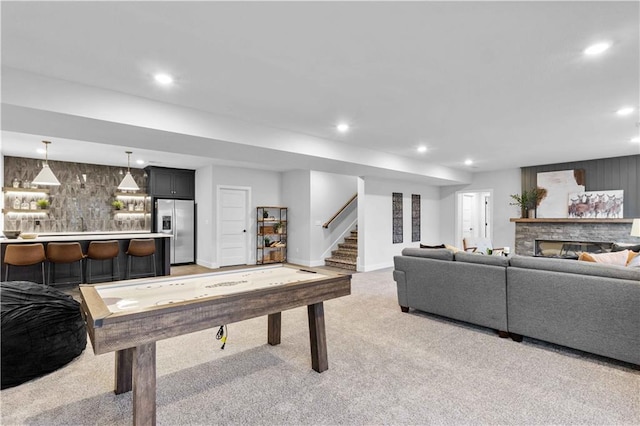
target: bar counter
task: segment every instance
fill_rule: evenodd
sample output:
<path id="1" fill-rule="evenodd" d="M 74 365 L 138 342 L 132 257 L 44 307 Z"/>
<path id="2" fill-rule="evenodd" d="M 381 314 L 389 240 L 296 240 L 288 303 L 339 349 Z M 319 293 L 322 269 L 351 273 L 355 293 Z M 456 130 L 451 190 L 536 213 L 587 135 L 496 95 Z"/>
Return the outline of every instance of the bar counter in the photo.
<path id="1" fill-rule="evenodd" d="M 46 247 L 49 242 L 79 242 L 85 255 L 91 241 L 117 240 L 119 244 L 119 254 L 118 258 L 120 279 L 124 279 L 127 265 L 127 257 L 126 253 L 129 243 L 133 239 L 154 239 L 156 244 L 156 270 L 158 276 L 170 275 L 170 234 L 143 232 L 132 232 L 86 232 L 64 233 L 47 233 L 37 234 L 37 238 L 25 239 L 19 237 L 15 239 L 0 238 L 0 243 L 2 262 L 2 281 L 6 280 L 5 271 L 4 254 L 8 244 L 24 244 L 41 243 Z M 34 267 L 11 267 L 10 275 L 11 281 L 23 280 L 40 282 L 38 265 Z M 110 281 L 110 261 L 101 262 L 96 261 L 92 263 L 92 282 L 99 282 Z M 150 256 L 148 259 L 136 259 L 132 268 L 132 275 L 139 274 L 153 269 Z M 64 275 L 68 270 L 69 277 L 74 270 L 68 265 L 58 264 L 56 268 L 57 275 L 61 275 L 61 280 L 65 280 Z M 85 274 L 86 278 L 86 262 L 84 262 Z"/>

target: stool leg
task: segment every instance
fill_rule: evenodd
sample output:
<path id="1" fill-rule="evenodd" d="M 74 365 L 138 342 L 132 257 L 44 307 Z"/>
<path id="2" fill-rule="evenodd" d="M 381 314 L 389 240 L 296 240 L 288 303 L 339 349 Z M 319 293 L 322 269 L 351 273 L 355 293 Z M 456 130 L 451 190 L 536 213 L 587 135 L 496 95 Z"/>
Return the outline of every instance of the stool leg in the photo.
<path id="1" fill-rule="evenodd" d="M 156 259 L 155 252 L 152 256 L 153 265 L 154 277 L 157 276 L 156 269 Z"/>
<path id="2" fill-rule="evenodd" d="M 9 281 L 9 264 L 6 264 L 5 271 L 5 281 Z"/>
<path id="3" fill-rule="evenodd" d="M 51 273 L 52 264 L 53 263 L 49 262 L 47 270 L 47 280 L 50 286 L 52 284 Z M 46 284 L 46 282 L 42 282 L 45 284 Z"/>
<path id="4" fill-rule="evenodd" d="M 45 269 L 44 262 L 41 262 L 41 268 L 43 283 L 43 285 L 46 285 L 45 278 Z"/>
<path id="5" fill-rule="evenodd" d="M 120 275 L 119 258 L 117 257 L 115 257 L 115 261 L 116 267 L 115 274 L 112 275 L 118 276 L 117 277 L 118 282 L 120 279 Z"/>
<path id="6" fill-rule="evenodd" d="M 131 274 L 131 256 L 128 256 L 127 259 L 127 268 L 125 276 L 125 279 L 129 279 L 129 278 Z"/>

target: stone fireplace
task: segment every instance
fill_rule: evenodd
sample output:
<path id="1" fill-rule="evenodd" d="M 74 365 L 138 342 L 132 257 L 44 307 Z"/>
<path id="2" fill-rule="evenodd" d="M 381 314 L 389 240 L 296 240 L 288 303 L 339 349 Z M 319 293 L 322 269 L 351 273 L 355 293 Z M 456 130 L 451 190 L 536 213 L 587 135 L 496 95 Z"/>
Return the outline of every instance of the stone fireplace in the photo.
<path id="1" fill-rule="evenodd" d="M 553 246 L 553 242 L 558 243 L 561 251 L 563 244 L 566 250 L 572 249 L 574 253 L 577 246 L 585 246 L 585 251 L 589 251 L 588 247 L 606 247 L 612 243 L 640 243 L 640 238 L 630 236 L 632 219 L 511 219 L 516 222 L 515 245 L 515 253 L 520 255 L 533 256 L 536 252 L 536 241 L 547 241 L 547 246 Z"/>

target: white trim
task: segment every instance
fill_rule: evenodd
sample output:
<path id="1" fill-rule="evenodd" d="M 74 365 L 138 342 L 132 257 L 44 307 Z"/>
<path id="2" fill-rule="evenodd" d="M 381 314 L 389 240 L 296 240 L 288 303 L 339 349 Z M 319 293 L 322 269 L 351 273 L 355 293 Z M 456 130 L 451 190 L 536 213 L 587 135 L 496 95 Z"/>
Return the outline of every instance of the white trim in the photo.
<path id="1" fill-rule="evenodd" d="M 252 196 L 251 192 L 253 188 L 246 186 L 222 185 L 217 185 L 216 188 L 216 258 L 217 262 L 215 263 L 219 268 L 219 264 L 221 249 L 220 245 L 221 217 L 221 209 L 220 194 L 221 190 L 226 189 L 240 191 L 245 191 L 246 196 L 245 203 L 247 207 L 245 217 L 245 228 L 247 231 L 245 237 L 245 245 L 248 251 L 246 255 L 247 265 L 255 264 L 255 257 L 251 254 L 256 252 L 255 251 L 252 241 L 256 241 L 254 238 L 248 239 L 251 232 L 250 212 L 252 208 L 251 204 Z"/>

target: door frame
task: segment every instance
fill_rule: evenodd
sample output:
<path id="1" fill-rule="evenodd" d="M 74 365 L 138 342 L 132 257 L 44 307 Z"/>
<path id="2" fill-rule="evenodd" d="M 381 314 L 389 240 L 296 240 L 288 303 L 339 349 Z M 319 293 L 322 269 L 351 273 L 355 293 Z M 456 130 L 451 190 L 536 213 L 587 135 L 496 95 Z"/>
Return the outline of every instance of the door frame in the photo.
<path id="1" fill-rule="evenodd" d="M 489 200 L 488 205 L 489 209 L 489 213 L 488 217 L 485 217 L 485 223 L 489 224 L 484 226 L 489 227 L 489 233 L 488 237 L 493 243 L 493 217 L 494 211 L 493 207 L 494 203 L 494 198 L 493 189 L 481 189 L 475 190 L 461 190 L 455 192 L 455 231 L 454 233 L 456 241 L 454 245 L 456 247 L 462 247 L 462 202 L 461 202 L 463 194 L 475 193 L 479 195 L 487 193 L 489 194 Z"/>
<path id="2" fill-rule="evenodd" d="M 247 251 L 246 255 L 247 265 L 255 264 L 255 257 L 252 257 L 252 253 L 256 253 L 253 246 L 254 237 L 249 240 L 249 235 L 253 235 L 254 231 L 252 231 L 250 216 L 251 206 L 251 192 L 252 188 L 247 186 L 221 185 L 217 185 L 216 188 L 216 263 L 220 268 L 221 250 L 220 240 L 221 222 L 221 190 L 228 190 L 245 191 L 245 205 L 248 207 L 245 215 L 245 228 L 247 231 L 245 237 L 245 244 Z"/>

